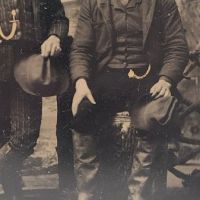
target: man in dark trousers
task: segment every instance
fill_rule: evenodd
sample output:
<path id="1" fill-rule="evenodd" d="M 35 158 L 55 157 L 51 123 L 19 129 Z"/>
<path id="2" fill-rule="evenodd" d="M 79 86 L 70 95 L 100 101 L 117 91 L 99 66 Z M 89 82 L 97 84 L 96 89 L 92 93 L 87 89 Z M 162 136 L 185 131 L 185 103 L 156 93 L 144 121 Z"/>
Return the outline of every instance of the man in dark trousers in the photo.
<path id="1" fill-rule="evenodd" d="M 75 117 L 73 131 L 73 136 L 75 159 L 75 170 L 77 179 L 78 195 L 78 200 L 91 200 L 102 199 L 106 200 L 119 199 L 127 199 L 127 197 L 120 196 L 121 189 L 117 185 L 117 177 L 121 175 L 116 173 L 111 164 L 106 163 L 104 158 L 101 157 L 103 151 L 102 147 L 107 148 L 104 154 L 110 155 L 110 146 L 112 142 L 101 142 L 101 137 L 108 138 L 108 131 L 102 128 L 103 124 L 111 121 L 117 112 L 123 111 L 130 107 L 135 103 L 137 98 L 145 94 L 149 94 L 150 98 L 154 99 L 171 96 L 173 90 L 177 84 L 183 77 L 182 73 L 188 61 L 188 50 L 181 21 L 175 0 L 84 0 L 82 4 L 76 33 L 71 53 L 70 64 L 72 80 L 75 86 L 75 92 L 72 105 L 72 111 Z M 167 170 L 162 171 L 163 163 L 157 164 L 160 159 L 161 162 L 161 155 L 165 155 L 165 151 L 157 149 L 164 149 L 165 143 L 164 138 L 160 137 L 155 131 L 155 135 L 150 137 L 144 133 L 135 132 L 135 136 L 132 172 L 128 180 L 129 196 L 129 200 L 157 199 L 162 199 L 157 195 L 162 189 L 163 183 L 159 179 Z"/>
<path id="2" fill-rule="evenodd" d="M 61 95 L 57 96 L 57 123 L 56 127 L 57 145 L 57 149 L 56 147 L 58 158 L 58 168 L 59 180 L 60 198 L 64 200 L 68 199 L 70 200 L 74 198 L 75 194 L 76 187 L 75 180 L 74 172 L 73 151 L 72 133 L 71 128 L 71 122 L 73 118 L 71 110 L 72 98 L 72 87 L 70 87 L 67 91 L 67 92 Z"/>
<path id="3" fill-rule="evenodd" d="M 43 57 L 54 56 L 61 51 L 61 44 L 68 32 L 68 20 L 65 16 L 64 8 L 60 0 L 53 0 L 49 1 L 45 0 L 32 0 L 28 1 L 22 0 L 0 0 L 0 7 L 0 77 L 0 177 L 7 199 L 17 199 L 22 200 L 22 185 L 20 177 L 20 169 L 23 162 L 30 154 L 32 154 L 38 138 L 40 129 L 42 105 L 42 97 L 32 96 L 24 92 L 19 86 L 14 79 L 13 73 L 14 65 L 22 58 L 40 51 Z"/>

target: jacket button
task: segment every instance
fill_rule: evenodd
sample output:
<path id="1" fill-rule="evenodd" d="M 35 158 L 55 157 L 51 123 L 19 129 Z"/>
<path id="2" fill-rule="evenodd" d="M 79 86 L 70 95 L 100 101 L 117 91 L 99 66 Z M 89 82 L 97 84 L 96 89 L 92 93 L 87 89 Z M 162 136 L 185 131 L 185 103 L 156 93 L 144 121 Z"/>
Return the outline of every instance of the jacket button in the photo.
<path id="1" fill-rule="evenodd" d="M 22 35 L 22 32 L 20 31 L 19 30 L 16 34 L 16 39 L 20 39 Z"/>
<path id="2" fill-rule="evenodd" d="M 22 34 L 21 30 L 20 32 L 19 30 L 17 33 L 17 36 L 21 36 Z"/>

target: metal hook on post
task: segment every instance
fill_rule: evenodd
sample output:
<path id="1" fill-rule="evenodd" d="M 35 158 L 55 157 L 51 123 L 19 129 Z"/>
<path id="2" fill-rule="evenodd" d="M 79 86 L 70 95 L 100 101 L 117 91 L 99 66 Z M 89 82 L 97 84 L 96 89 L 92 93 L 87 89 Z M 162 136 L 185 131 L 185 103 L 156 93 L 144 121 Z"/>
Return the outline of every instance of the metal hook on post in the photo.
<path id="1" fill-rule="evenodd" d="M 8 41 L 9 40 L 13 39 L 14 35 L 15 36 L 17 29 L 17 21 L 19 20 L 16 20 L 16 13 L 17 15 L 16 10 L 12 10 L 11 12 L 12 18 L 13 19 L 9 22 L 13 24 L 12 25 L 11 31 L 9 35 L 5 35 L 3 32 L 2 28 L 0 26 L 0 37 L 3 39 Z"/>

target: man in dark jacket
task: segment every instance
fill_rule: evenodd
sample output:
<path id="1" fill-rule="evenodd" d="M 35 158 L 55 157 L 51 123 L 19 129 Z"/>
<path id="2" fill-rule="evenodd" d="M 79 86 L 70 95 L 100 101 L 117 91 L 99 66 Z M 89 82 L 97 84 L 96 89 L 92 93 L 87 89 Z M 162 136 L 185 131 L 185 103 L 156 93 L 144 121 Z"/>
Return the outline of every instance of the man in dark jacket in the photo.
<path id="1" fill-rule="evenodd" d="M 28 1 L 22 0 L 2 0 L 0 3 L 0 65 L 0 146 L 0 164 L 1 180 L 7 199 L 22 199 L 21 194 L 22 186 L 19 171 L 24 160 L 31 154 L 32 154 L 38 138 L 40 129 L 42 105 L 41 98 L 36 96 L 32 96 L 24 92 L 15 81 L 13 75 L 13 68 L 16 62 L 26 56 L 39 52 L 45 57 L 54 56 L 61 51 L 61 45 L 68 32 L 68 20 L 65 16 L 64 8 L 60 0 L 53 0 L 49 1 L 43 0 L 32 0 Z"/>
<path id="2" fill-rule="evenodd" d="M 171 96 L 173 89 L 182 78 L 183 71 L 188 61 L 188 50 L 181 21 L 175 0 L 84 0 L 81 7 L 79 19 L 71 55 L 71 74 L 75 87 L 75 92 L 72 105 L 72 111 L 75 117 L 74 124 L 73 133 L 75 160 L 75 168 L 77 176 L 78 192 L 78 199 L 83 200 L 100 199 L 103 194 L 103 199 L 127 199 L 121 196 L 116 188 L 116 174 L 114 177 L 112 167 L 107 164 L 103 171 L 101 155 L 102 150 L 98 148 L 106 145 L 98 141 L 109 132 L 102 128 L 103 123 L 112 121 L 114 115 L 119 112 L 131 107 L 138 97 L 147 93 L 151 96 L 152 99 Z M 129 178 L 129 199 L 134 200 L 151 199 L 155 200 L 155 196 L 164 184 L 160 180 L 161 175 L 165 176 L 166 170 L 162 169 L 163 165 L 162 163 L 158 165 L 155 161 L 162 160 L 161 157 L 166 152 L 159 149 L 164 149 L 165 143 L 164 138 L 157 136 L 142 134 L 136 132 L 132 172 Z M 102 188 L 106 189 L 108 193 L 101 192 Z M 105 185 L 101 183 L 106 181 Z"/>

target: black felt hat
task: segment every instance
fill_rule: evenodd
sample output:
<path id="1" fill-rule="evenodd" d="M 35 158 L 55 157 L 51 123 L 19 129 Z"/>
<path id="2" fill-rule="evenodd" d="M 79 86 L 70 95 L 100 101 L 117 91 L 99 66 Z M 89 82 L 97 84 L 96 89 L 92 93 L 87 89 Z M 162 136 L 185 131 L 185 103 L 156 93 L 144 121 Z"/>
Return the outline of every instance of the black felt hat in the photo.
<path id="1" fill-rule="evenodd" d="M 59 57 L 44 58 L 39 54 L 35 54 L 21 60 L 15 67 L 14 70 L 14 75 L 16 80 L 21 87 L 24 91 L 30 94 L 44 97 L 57 95 L 63 93 L 68 89 L 69 83 L 69 79 L 68 72 L 65 65 L 63 61 L 64 60 Z"/>
<path id="2" fill-rule="evenodd" d="M 179 104 L 179 103 L 176 97 L 172 96 L 158 98 L 156 99 L 152 99 L 151 95 L 146 95 L 141 98 L 137 100 L 137 101 L 132 108 L 132 112 L 131 115 L 133 123 L 133 126 L 137 129 L 147 131 L 155 131 L 155 129 L 165 127 L 171 123 L 175 117 L 176 115 L 176 111 Z"/>

